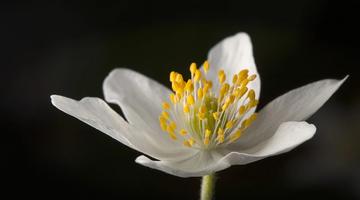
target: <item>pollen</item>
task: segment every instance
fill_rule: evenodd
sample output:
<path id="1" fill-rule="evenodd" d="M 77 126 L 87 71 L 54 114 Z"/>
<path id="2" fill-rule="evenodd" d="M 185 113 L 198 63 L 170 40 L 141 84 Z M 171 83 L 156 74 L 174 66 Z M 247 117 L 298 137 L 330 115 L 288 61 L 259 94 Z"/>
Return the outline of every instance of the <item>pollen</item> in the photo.
<path id="1" fill-rule="evenodd" d="M 159 125 L 162 131 L 166 132 L 171 139 L 189 148 L 208 149 L 218 148 L 235 142 L 240 139 L 245 131 L 256 119 L 256 114 L 254 111 L 259 102 L 255 92 L 250 83 L 257 78 L 256 74 L 250 74 L 249 69 L 244 69 L 233 75 L 228 80 L 225 71 L 221 69 L 217 72 L 217 80 L 211 80 L 207 79 L 211 72 L 211 63 L 206 61 L 202 64 L 202 68 L 197 68 L 197 63 L 191 63 L 189 68 L 191 77 L 187 78 L 178 72 L 172 71 L 169 76 L 173 92 L 169 96 L 169 100 L 162 102 L 161 106 L 163 110 L 159 116 Z M 213 86 L 213 81 L 218 81 Z"/>

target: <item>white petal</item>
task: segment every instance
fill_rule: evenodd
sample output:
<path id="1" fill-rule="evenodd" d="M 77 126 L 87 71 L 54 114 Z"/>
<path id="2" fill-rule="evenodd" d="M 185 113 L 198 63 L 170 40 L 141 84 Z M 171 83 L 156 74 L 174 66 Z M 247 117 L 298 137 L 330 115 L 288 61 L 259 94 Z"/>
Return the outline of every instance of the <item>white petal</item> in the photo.
<path id="1" fill-rule="evenodd" d="M 145 156 L 139 156 L 136 160 L 137 163 L 155 169 L 180 177 L 198 177 L 226 169 L 232 165 L 242 165 L 246 164 L 271 156 L 287 152 L 309 139 L 313 136 L 316 130 L 315 126 L 304 122 L 286 122 L 281 125 L 272 138 L 259 144 L 256 146 L 243 152 L 235 152 L 237 151 L 230 152 L 227 150 L 217 152 L 215 151 L 210 152 L 202 151 L 190 158 L 179 162 L 155 161 L 150 159 Z"/>
<path id="2" fill-rule="evenodd" d="M 267 157 L 276 155 L 287 152 L 293 149 L 304 142 L 312 138 L 316 132 L 316 128 L 315 126 L 304 121 L 300 122 L 286 122 L 281 124 L 272 137 L 266 140 L 251 148 L 241 152 L 236 152 L 236 151 L 229 153 L 223 158 L 219 162 L 227 163 L 230 165 L 242 165 L 250 163 Z"/>
<path id="3" fill-rule="evenodd" d="M 165 147 L 164 149 L 161 141 L 157 141 L 152 138 L 150 134 L 142 130 L 140 130 L 129 124 L 119 115 L 108 106 L 102 99 L 87 97 L 79 101 L 76 101 L 72 99 L 56 95 L 51 95 L 52 104 L 56 107 L 66 113 L 105 133 L 111 137 L 132 148 L 155 158 L 165 160 L 179 160 L 187 158 L 197 152 L 189 148 L 175 148 L 171 151 L 168 151 Z"/>
<path id="4" fill-rule="evenodd" d="M 214 88 L 217 88 L 218 86 L 217 76 L 218 70 L 223 69 L 225 72 L 227 80 L 231 82 L 233 75 L 237 73 L 243 69 L 248 69 L 250 75 L 255 74 L 257 75 L 257 78 L 253 81 L 249 83 L 248 87 L 253 89 L 256 93 L 256 97 L 258 98 L 260 94 L 260 77 L 257 71 L 253 55 L 253 51 L 251 41 L 249 36 L 245 33 L 239 33 L 235 35 L 227 38 L 226 38 L 211 48 L 208 54 L 208 60 L 210 65 L 210 69 L 207 76 L 212 80 L 214 84 Z"/>
<path id="5" fill-rule="evenodd" d="M 347 77 L 341 80 L 329 79 L 318 81 L 293 90 L 277 98 L 264 107 L 259 113 L 257 118 L 245 133 L 244 135 L 237 143 L 233 144 L 239 148 L 248 148 L 272 136 L 281 123 L 288 121 L 301 121 L 306 119 L 318 110 L 332 95 L 341 85 L 347 78 Z"/>
<path id="6" fill-rule="evenodd" d="M 107 105 L 105 102 L 98 98 L 84 98 L 80 101 L 76 101 L 72 99 L 57 95 L 51 95 L 51 101 L 53 105 L 62 111 L 77 118 L 78 119 L 99 130 L 105 133 L 111 137 L 132 148 L 134 148 L 132 144 L 128 141 L 125 135 L 129 132 L 128 130 L 128 124 L 116 113 L 109 107 Z"/>
<path id="7" fill-rule="evenodd" d="M 148 134 L 150 138 L 153 138 L 154 142 L 162 146 L 162 148 L 168 152 L 174 152 L 181 151 L 185 149 L 181 142 L 172 140 L 161 129 L 159 125 L 158 118 L 162 110 L 161 106 L 163 101 L 167 101 L 171 91 L 159 83 L 141 74 L 129 69 L 119 68 L 112 71 L 105 79 L 103 85 L 104 94 L 106 101 L 118 104 L 121 108 L 127 120 L 136 127 L 143 130 Z"/>
<path id="8" fill-rule="evenodd" d="M 199 151 L 198 153 L 187 159 L 178 162 L 158 161 L 152 160 L 145 156 L 139 156 L 135 161 L 139 164 L 143 165 L 150 168 L 159 170 L 169 174 L 181 177 L 197 177 L 209 174 L 213 172 L 212 170 L 214 165 L 218 160 L 222 158 L 223 155 L 216 153 L 218 152 Z"/>
<path id="9" fill-rule="evenodd" d="M 105 100 L 109 102 L 118 104 L 123 111 L 126 118 L 130 123 L 142 128 L 156 130 L 160 133 L 162 133 L 158 122 L 158 118 L 162 110 L 161 106 L 163 101 L 167 101 L 171 91 L 159 83 L 141 74 L 129 69 L 119 68 L 112 71 L 105 79 L 103 85 Z"/>

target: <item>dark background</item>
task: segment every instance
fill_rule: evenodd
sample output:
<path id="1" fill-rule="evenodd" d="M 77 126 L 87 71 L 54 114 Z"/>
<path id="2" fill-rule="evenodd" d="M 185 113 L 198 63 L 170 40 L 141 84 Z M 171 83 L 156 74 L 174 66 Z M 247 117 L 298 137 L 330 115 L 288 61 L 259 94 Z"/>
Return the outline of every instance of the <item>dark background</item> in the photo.
<path id="1" fill-rule="evenodd" d="M 145 199 L 198 199 L 199 178 L 182 179 L 138 165 L 133 161 L 139 154 L 96 130 L 58 110 L 50 104 L 49 95 L 58 94 L 78 99 L 85 96 L 102 97 L 102 81 L 111 70 L 117 67 L 131 68 L 168 85 L 168 73 L 172 70 L 186 72 L 191 61 L 203 62 L 210 47 L 223 38 L 241 31 L 248 32 L 252 37 L 255 58 L 262 80 L 261 107 L 282 93 L 310 82 L 326 78 L 342 78 L 349 73 L 350 77 L 336 94 L 308 121 L 317 125 L 318 131 L 314 138 L 289 153 L 244 166 L 234 166 L 219 173 L 216 194 L 217 199 L 259 199 L 263 198 L 320 199 L 360 199 L 360 193 L 360 123 L 359 81 L 357 70 L 360 66 L 359 51 L 359 1 L 172 1 L 160 2 L 119 0 L 109 3 L 90 1 L 74 3 L 59 1 L 28 3 L 0 3 L 1 91 L 0 106 L 1 112 L 2 136 L 1 183 L 2 195 L 51 198 Z M 112 107 L 120 112 L 120 108 Z"/>

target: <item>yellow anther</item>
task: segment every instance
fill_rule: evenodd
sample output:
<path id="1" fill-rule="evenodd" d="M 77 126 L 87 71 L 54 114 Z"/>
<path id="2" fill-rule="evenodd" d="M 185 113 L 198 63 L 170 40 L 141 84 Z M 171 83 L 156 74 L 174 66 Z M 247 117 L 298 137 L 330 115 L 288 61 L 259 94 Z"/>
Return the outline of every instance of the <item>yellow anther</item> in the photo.
<path id="1" fill-rule="evenodd" d="M 247 95 L 250 100 L 253 101 L 255 100 L 255 92 L 252 88 L 248 93 L 248 95 Z"/>
<path id="2" fill-rule="evenodd" d="M 204 86 L 203 91 L 204 94 L 206 94 L 209 89 L 210 88 L 208 83 L 207 82 Z"/>
<path id="3" fill-rule="evenodd" d="M 242 131 L 240 129 L 238 130 L 230 136 L 230 142 L 233 142 L 239 139 L 242 135 Z"/>
<path id="4" fill-rule="evenodd" d="M 239 91 L 237 95 L 237 99 L 238 98 L 244 97 L 243 96 L 248 90 L 248 88 L 246 87 L 241 87 L 243 88 L 239 89 Z"/>
<path id="5" fill-rule="evenodd" d="M 224 135 L 224 130 L 221 128 L 219 128 L 217 133 L 219 134 L 217 135 Z"/>
<path id="6" fill-rule="evenodd" d="M 194 88 L 192 81 L 189 79 L 186 84 L 185 86 L 185 90 L 189 92 L 191 92 L 195 89 Z"/>
<path id="7" fill-rule="evenodd" d="M 254 99 L 255 100 L 250 100 L 247 104 L 247 108 L 249 109 L 254 107 L 257 106 L 258 102 L 258 100 Z"/>
<path id="8" fill-rule="evenodd" d="M 246 109 L 244 105 L 242 105 L 241 107 L 240 105 L 239 112 L 240 117 L 241 116 L 245 113 Z"/>
<path id="9" fill-rule="evenodd" d="M 159 116 L 159 120 L 160 126 L 163 131 L 166 131 L 167 129 L 167 123 L 166 125 L 167 120 L 162 116 Z"/>
<path id="10" fill-rule="evenodd" d="M 234 121 L 232 120 L 230 120 L 226 123 L 225 128 L 227 129 L 231 129 L 234 125 Z"/>
<path id="11" fill-rule="evenodd" d="M 193 95 L 189 95 L 189 97 L 188 95 L 186 101 L 188 105 L 193 105 L 195 102 Z"/>
<path id="12" fill-rule="evenodd" d="M 218 72 L 218 76 L 221 76 L 219 75 L 224 74 L 224 70 L 220 69 Z"/>
<path id="13" fill-rule="evenodd" d="M 177 138 L 176 134 L 173 132 L 169 132 L 169 135 L 171 139 L 176 140 Z"/>
<path id="14" fill-rule="evenodd" d="M 170 108 L 170 104 L 166 102 L 163 102 L 162 105 L 163 109 L 169 110 L 168 109 Z"/>
<path id="15" fill-rule="evenodd" d="M 219 112 L 214 112 L 213 115 L 214 119 L 217 120 L 219 119 Z"/>
<path id="16" fill-rule="evenodd" d="M 253 113 L 250 117 L 251 122 L 255 121 L 257 117 L 257 113 Z"/>
<path id="17" fill-rule="evenodd" d="M 179 102 L 180 101 L 182 97 L 182 93 L 178 93 L 178 91 L 175 96 L 176 102 Z"/>
<path id="18" fill-rule="evenodd" d="M 230 85 L 226 83 L 224 84 L 223 84 L 220 90 L 220 96 L 225 96 L 228 91 L 230 86 L 228 86 Z"/>
<path id="19" fill-rule="evenodd" d="M 200 120 L 201 120 L 205 119 L 205 115 L 207 110 L 205 105 L 201 106 L 198 112 L 198 116 Z"/>
<path id="20" fill-rule="evenodd" d="M 160 126 L 163 131 L 166 131 L 167 129 L 167 124 L 165 123 L 160 123 Z"/>
<path id="21" fill-rule="evenodd" d="M 170 73 L 170 82 L 176 81 L 175 80 L 177 73 L 173 71 Z"/>
<path id="22" fill-rule="evenodd" d="M 233 95 L 231 95 L 227 97 L 226 102 L 226 103 L 230 104 L 229 105 L 233 103 L 235 99 L 235 96 Z"/>
<path id="23" fill-rule="evenodd" d="M 194 75 L 197 69 L 197 67 L 196 63 L 191 63 L 190 68 L 191 75 Z"/>
<path id="24" fill-rule="evenodd" d="M 196 70 L 195 73 L 194 77 L 194 81 L 197 82 L 201 79 L 201 71 L 200 70 Z"/>
<path id="25" fill-rule="evenodd" d="M 226 77 L 225 73 L 219 73 L 218 78 L 218 79 L 220 83 L 224 83 L 226 79 Z"/>
<path id="26" fill-rule="evenodd" d="M 183 108 L 184 113 L 189 113 L 190 111 L 190 109 L 188 105 L 186 103 Z"/>
<path id="27" fill-rule="evenodd" d="M 166 124 L 167 120 L 162 114 L 160 117 L 159 115 L 159 122 L 165 124 Z"/>
<path id="28" fill-rule="evenodd" d="M 245 69 L 243 70 L 241 70 L 238 74 L 238 80 L 241 81 L 247 78 L 249 70 Z"/>
<path id="29" fill-rule="evenodd" d="M 249 82 L 250 81 L 252 81 L 257 77 L 256 74 L 254 74 L 248 77 Z"/>
<path id="30" fill-rule="evenodd" d="M 166 130 L 168 133 L 174 133 L 175 130 L 169 125 L 171 124 L 167 125 Z"/>
<path id="31" fill-rule="evenodd" d="M 209 81 L 208 79 L 207 84 L 209 87 L 210 88 L 212 88 L 213 84 L 213 83 L 210 79 Z"/>
<path id="32" fill-rule="evenodd" d="M 240 84 L 241 87 L 246 87 L 249 82 L 249 80 L 247 79 L 245 79 L 241 81 Z"/>
<path id="33" fill-rule="evenodd" d="M 210 142 L 211 131 L 208 129 L 205 130 L 204 143 L 206 145 L 208 145 Z"/>
<path id="34" fill-rule="evenodd" d="M 199 110 L 199 113 L 206 113 L 207 109 L 205 105 L 202 105 Z"/>
<path id="35" fill-rule="evenodd" d="M 223 143 L 225 138 L 224 135 L 218 135 L 216 139 L 216 140 L 218 143 L 219 144 Z"/>
<path id="36" fill-rule="evenodd" d="M 177 73 L 176 76 L 175 81 L 179 83 L 181 83 L 185 80 L 183 80 L 183 76 L 179 73 Z"/>
<path id="37" fill-rule="evenodd" d="M 171 122 L 169 125 L 174 131 L 176 128 L 177 127 L 175 122 Z"/>
<path id="38" fill-rule="evenodd" d="M 183 144 L 188 147 L 192 147 L 195 143 L 195 142 L 194 138 L 190 138 L 187 140 L 185 140 Z"/>
<path id="39" fill-rule="evenodd" d="M 206 74 L 207 73 L 209 69 L 209 64 L 207 60 L 203 63 L 204 70 Z"/>
<path id="40" fill-rule="evenodd" d="M 202 88 L 198 88 L 197 95 L 198 98 L 201 99 L 203 98 L 203 92 Z"/>
<path id="41" fill-rule="evenodd" d="M 164 110 L 161 114 L 161 116 L 165 118 L 167 121 L 169 118 L 169 113 L 165 111 Z"/>
<path id="42" fill-rule="evenodd" d="M 187 131 L 185 129 L 181 129 L 180 132 L 181 135 L 183 136 L 187 135 Z"/>
<path id="43" fill-rule="evenodd" d="M 198 113 L 198 117 L 200 120 L 204 120 L 205 118 L 205 113 Z"/>
<path id="44" fill-rule="evenodd" d="M 236 73 L 233 77 L 232 82 L 234 84 L 236 84 L 238 77 L 238 75 Z"/>
<path id="45" fill-rule="evenodd" d="M 229 107 L 229 103 L 227 102 L 225 102 L 222 107 L 222 111 L 224 111 Z"/>
<path id="46" fill-rule="evenodd" d="M 256 120 L 257 114 L 255 113 L 253 113 L 250 117 L 243 121 L 242 124 L 241 128 L 245 129 L 245 128 L 249 127 L 254 120 Z"/>
<path id="47" fill-rule="evenodd" d="M 219 128 L 217 134 L 218 134 L 216 139 L 218 142 L 219 143 L 223 143 L 225 138 L 224 136 L 224 132 L 222 128 Z"/>

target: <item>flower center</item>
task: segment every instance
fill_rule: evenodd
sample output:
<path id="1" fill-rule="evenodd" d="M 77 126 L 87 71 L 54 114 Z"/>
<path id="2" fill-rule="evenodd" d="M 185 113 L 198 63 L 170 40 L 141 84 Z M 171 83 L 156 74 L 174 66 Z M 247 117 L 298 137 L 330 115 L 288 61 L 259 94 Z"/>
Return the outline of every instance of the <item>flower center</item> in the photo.
<path id="1" fill-rule="evenodd" d="M 223 70 L 218 70 L 218 88 L 213 88 L 212 80 L 207 80 L 206 76 L 209 70 L 209 64 L 206 60 L 203 65 L 203 74 L 197 67 L 195 63 L 190 64 L 191 79 L 184 81 L 183 76 L 179 73 L 173 71 L 169 74 L 173 92 L 169 95 L 170 102 L 162 102 L 163 111 L 159 117 L 160 126 L 162 130 L 168 133 L 171 139 L 176 140 L 181 140 L 185 146 L 194 148 L 209 149 L 232 143 L 239 139 L 244 131 L 256 118 L 256 114 L 248 115 L 246 114 L 259 103 L 255 96 L 255 91 L 252 89 L 248 89 L 247 84 L 257 78 L 255 74 L 249 76 L 247 69 L 242 70 L 233 76 L 231 85 L 226 82 L 226 76 Z"/>

